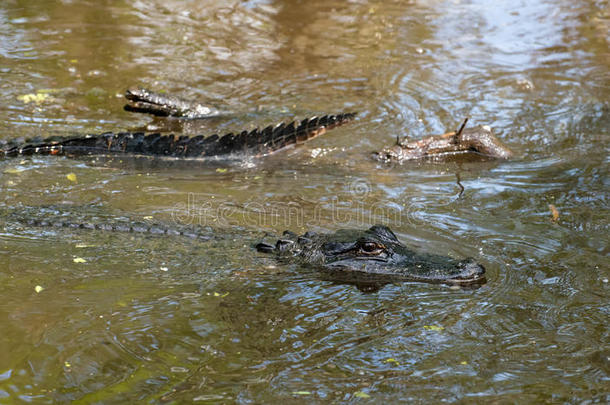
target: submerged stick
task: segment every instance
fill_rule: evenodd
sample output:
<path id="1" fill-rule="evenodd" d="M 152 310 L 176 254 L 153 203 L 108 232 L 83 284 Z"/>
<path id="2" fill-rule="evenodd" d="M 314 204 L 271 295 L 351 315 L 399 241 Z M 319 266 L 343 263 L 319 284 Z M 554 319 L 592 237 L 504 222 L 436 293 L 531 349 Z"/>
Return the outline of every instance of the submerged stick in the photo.
<path id="1" fill-rule="evenodd" d="M 464 186 L 461 184 L 461 180 L 459 172 L 456 172 L 456 182 L 460 189 L 460 191 L 457 198 L 460 199 L 462 196 L 465 190 Z"/>

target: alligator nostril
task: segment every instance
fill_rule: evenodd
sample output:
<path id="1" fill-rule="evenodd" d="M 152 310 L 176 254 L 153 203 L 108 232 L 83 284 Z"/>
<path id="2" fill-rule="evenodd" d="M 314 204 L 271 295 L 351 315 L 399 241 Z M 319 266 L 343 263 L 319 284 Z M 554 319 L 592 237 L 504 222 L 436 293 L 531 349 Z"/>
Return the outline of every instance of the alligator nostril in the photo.
<path id="1" fill-rule="evenodd" d="M 486 270 L 485 270 L 484 266 L 481 265 L 477 263 L 474 267 L 473 274 L 477 276 L 481 276 L 481 275 L 485 274 Z"/>
<path id="2" fill-rule="evenodd" d="M 472 258 L 468 258 L 460 262 L 460 266 L 463 270 L 463 274 L 469 277 L 477 277 L 485 274 L 485 269 L 482 265 L 478 263 Z"/>
<path id="3" fill-rule="evenodd" d="M 485 269 L 482 265 L 473 262 L 473 263 L 468 266 L 468 273 L 471 275 L 476 277 L 485 274 Z"/>

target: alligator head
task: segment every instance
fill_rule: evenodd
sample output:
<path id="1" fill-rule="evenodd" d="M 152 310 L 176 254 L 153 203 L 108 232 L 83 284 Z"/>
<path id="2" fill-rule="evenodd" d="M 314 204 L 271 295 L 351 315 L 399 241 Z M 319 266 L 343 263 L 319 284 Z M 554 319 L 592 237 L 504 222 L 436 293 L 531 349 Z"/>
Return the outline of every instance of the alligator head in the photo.
<path id="1" fill-rule="evenodd" d="M 417 281 L 458 285 L 479 285 L 485 283 L 485 268 L 472 259 L 456 260 L 446 256 L 416 253 L 402 244 L 387 226 L 376 225 L 365 231 L 349 230 L 341 230 L 331 234 L 317 234 L 309 232 L 301 236 L 286 231 L 283 238 L 278 240 L 275 245 L 260 243 L 256 246 L 258 251 L 277 254 L 280 259 L 293 260 L 320 268 L 331 280 L 356 284 L 377 286 L 398 281 Z"/>
<path id="2" fill-rule="evenodd" d="M 429 158 L 434 159 L 445 158 L 457 155 L 467 154 L 496 159 L 510 159 L 513 155 L 512 151 L 496 138 L 490 126 L 485 125 L 479 126 L 445 134 L 425 137 L 417 141 L 408 142 L 404 140 L 400 140 L 393 146 L 385 148 L 381 151 L 373 154 L 374 159 L 385 162 L 400 162 L 404 161 Z"/>

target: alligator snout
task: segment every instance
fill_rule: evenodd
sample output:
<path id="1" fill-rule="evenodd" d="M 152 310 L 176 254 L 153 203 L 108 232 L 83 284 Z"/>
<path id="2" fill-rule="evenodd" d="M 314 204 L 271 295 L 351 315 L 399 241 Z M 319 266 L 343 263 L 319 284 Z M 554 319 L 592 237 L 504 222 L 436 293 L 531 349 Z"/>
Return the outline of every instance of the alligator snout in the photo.
<path id="1" fill-rule="evenodd" d="M 465 284 L 480 283 L 485 281 L 485 270 L 484 266 L 478 263 L 472 258 L 468 258 L 463 260 L 458 263 L 459 272 L 457 276 L 451 279 L 450 281 L 456 284 Z"/>
<path id="2" fill-rule="evenodd" d="M 340 230 L 331 234 L 318 234 L 308 233 L 301 236 L 288 232 L 274 244 L 260 243 L 255 247 L 261 252 L 274 253 L 283 258 L 293 258 L 304 264 L 312 265 L 321 269 L 334 280 L 355 283 L 368 283 L 385 284 L 397 281 L 415 281 L 456 285 L 480 285 L 485 283 L 485 268 L 472 258 L 457 260 L 447 256 L 415 252 L 400 242 L 394 233 L 387 226 L 377 225 L 367 230 Z"/>

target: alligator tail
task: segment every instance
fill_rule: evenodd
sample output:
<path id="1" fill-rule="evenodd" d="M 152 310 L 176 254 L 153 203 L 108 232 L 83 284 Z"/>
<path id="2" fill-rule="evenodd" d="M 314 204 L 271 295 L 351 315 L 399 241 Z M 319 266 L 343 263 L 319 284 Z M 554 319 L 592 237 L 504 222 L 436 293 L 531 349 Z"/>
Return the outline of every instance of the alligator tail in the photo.
<path id="1" fill-rule="evenodd" d="M 304 119 L 300 122 L 294 121 L 287 125 L 283 123 L 277 125 L 236 134 L 230 133 L 223 136 L 213 135 L 205 137 L 201 135 L 195 137 L 168 135 L 162 135 L 158 133 L 146 134 L 141 132 L 107 133 L 80 137 L 52 138 L 44 139 L 39 142 L 30 141 L 16 145 L 10 141 L 0 145 L 0 158 L 30 155 L 67 155 L 71 156 L 94 155 L 123 155 L 186 158 L 200 158 L 243 154 L 257 156 L 264 156 L 291 145 L 299 144 L 324 133 L 328 130 L 349 122 L 356 116 L 355 112 L 336 115 L 329 115 Z"/>
<path id="2" fill-rule="evenodd" d="M 38 207 L 27 207 L 20 210 L 0 210 L 0 225 L 9 226 L 16 223 L 19 228 L 23 226 L 45 228 L 94 230 L 108 232 L 176 236 L 181 236 L 204 241 L 222 238 L 209 228 L 205 226 L 180 224 L 176 222 L 169 224 L 158 222 L 145 221 L 122 217 L 110 217 L 95 215 L 90 216 L 57 210 L 52 208 Z"/>
<path id="3" fill-rule="evenodd" d="M 160 224 L 149 224 L 144 222 L 126 223 L 116 222 L 112 223 L 78 222 L 62 219 L 29 219 L 22 222 L 26 225 L 33 227 L 39 227 L 46 228 L 50 227 L 57 228 L 84 229 L 110 232 L 133 233 L 140 233 L 154 235 L 184 236 L 189 238 L 207 241 L 214 238 L 209 234 L 207 234 L 200 230 L 183 227 L 170 227 Z"/>

